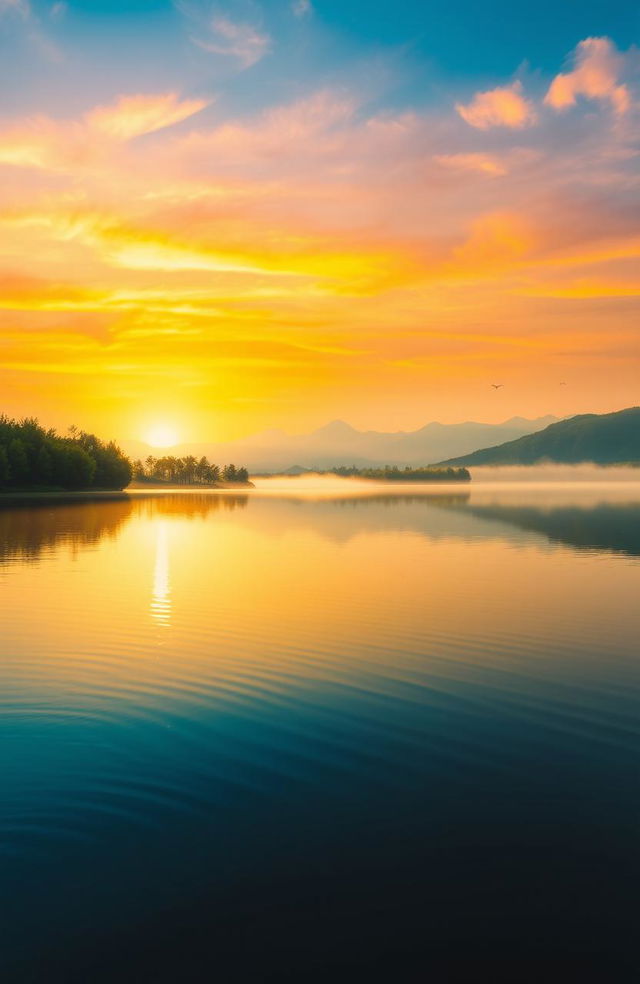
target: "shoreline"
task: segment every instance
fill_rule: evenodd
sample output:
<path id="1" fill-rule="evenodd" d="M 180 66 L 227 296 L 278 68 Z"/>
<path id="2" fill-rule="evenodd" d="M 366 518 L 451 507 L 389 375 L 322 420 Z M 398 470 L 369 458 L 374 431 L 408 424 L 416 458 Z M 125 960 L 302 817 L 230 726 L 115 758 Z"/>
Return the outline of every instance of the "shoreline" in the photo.
<path id="1" fill-rule="evenodd" d="M 223 492 L 229 490 L 246 490 L 256 487 L 250 483 L 219 483 L 215 485 L 176 485 L 165 483 L 133 483 L 121 490 L 88 489 L 84 490 L 42 489 L 27 490 L 29 489 L 0 491 L 0 508 L 5 504 L 54 501 L 58 502 L 125 501 L 133 497 L 139 498 L 141 493 L 148 492 L 150 495 L 159 491 L 175 492 L 192 491 L 200 491 Z"/>
<path id="2" fill-rule="evenodd" d="M 212 484 L 196 483 L 183 484 L 158 481 L 132 481 L 123 491 L 165 490 L 172 491 L 198 490 L 203 491 L 223 491 L 229 489 L 249 489 L 255 487 L 252 481 L 244 482 L 230 482 L 220 481 Z"/>

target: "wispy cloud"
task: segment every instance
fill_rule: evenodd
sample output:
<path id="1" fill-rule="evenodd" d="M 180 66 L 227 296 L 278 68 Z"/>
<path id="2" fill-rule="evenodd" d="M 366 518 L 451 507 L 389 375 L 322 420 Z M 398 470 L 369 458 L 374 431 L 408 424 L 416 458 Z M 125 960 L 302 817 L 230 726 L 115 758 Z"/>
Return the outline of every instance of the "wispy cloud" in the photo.
<path id="1" fill-rule="evenodd" d="M 545 103 L 558 110 L 562 110 L 575 105 L 578 96 L 609 102 L 617 114 L 624 114 L 630 108 L 630 94 L 626 85 L 619 82 L 623 67 L 623 58 L 611 41 L 604 37 L 592 37 L 584 40 L 579 43 L 573 54 L 574 67 L 572 71 L 558 74 L 553 80 L 545 98 Z"/>
<path id="2" fill-rule="evenodd" d="M 291 9 L 294 16 L 299 19 L 302 19 L 309 16 L 313 13 L 313 6 L 310 0 L 294 0 L 291 4 Z"/>
<path id="3" fill-rule="evenodd" d="M 269 34 L 262 28 L 260 18 L 252 5 L 248 10 L 250 16 L 238 17 L 221 8 L 202 5 L 184 0 L 176 0 L 176 8 L 194 26 L 190 35 L 191 41 L 203 50 L 216 55 L 234 60 L 243 70 L 256 64 L 270 51 L 272 42 Z"/>
<path id="4" fill-rule="evenodd" d="M 212 53 L 236 59 L 244 69 L 249 68 L 258 62 L 268 53 L 271 43 L 269 35 L 261 32 L 251 24 L 234 22 L 225 17 L 214 17 L 210 24 L 210 35 L 209 39 L 194 38 L 195 43 L 203 49 Z"/>
<path id="5" fill-rule="evenodd" d="M 31 16 L 31 8 L 29 0 L 0 0 L 0 16 L 12 13 L 19 15 L 26 20 Z"/>
<path id="6" fill-rule="evenodd" d="M 140 136 L 173 126 L 204 109 L 211 102 L 204 100 L 183 100 L 174 92 L 160 94 L 123 95 L 110 105 L 96 107 L 76 121 L 58 121 L 43 117 L 29 119 L 0 133 L 0 164 L 70 173 L 88 170 L 98 164 L 107 165 L 110 149 Z"/>
<path id="7" fill-rule="evenodd" d="M 0 0 L 0 20 L 13 20 L 14 24 L 17 23 L 27 42 L 47 60 L 56 63 L 63 62 L 63 54 L 59 46 L 48 35 L 30 0 Z M 57 6 L 65 7 L 67 4 L 54 4 L 50 12 L 53 16 L 53 11 Z"/>
<path id="8" fill-rule="evenodd" d="M 503 176 L 509 172 L 504 163 L 494 156 L 483 153 L 474 152 L 472 153 L 463 153 L 435 155 L 435 160 L 443 166 L 459 170 L 474 171 L 495 176 Z"/>
<path id="9" fill-rule="evenodd" d="M 536 114 L 532 103 L 524 96 L 521 82 L 517 80 L 510 85 L 476 93 L 469 105 L 456 104 L 456 109 L 460 116 L 470 125 L 479 129 L 488 129 L 492 127 L 504 127 L 520 129 L 535 123 Z"/>
<path id="10" fill-rule="evenodd" d="M 181 100 L 175 91 L 163 94 L 140 94 L 120 97 L 114 104 L 94 109 L 85 118 L 90 128 L 105 134 L 113 139 L 124 141 L 174 125 L 199 112 L 211 103 L 206 100 Z"/>
<path id="11" fill-rule="evenodd" d="M 62 20 L 68 12 L 68 3 L 64 2 L 64 0 L 57 0 L 59 1 L 52 4 L 49 10 L 49 16 L 52 21 L 57 22 Z"/>

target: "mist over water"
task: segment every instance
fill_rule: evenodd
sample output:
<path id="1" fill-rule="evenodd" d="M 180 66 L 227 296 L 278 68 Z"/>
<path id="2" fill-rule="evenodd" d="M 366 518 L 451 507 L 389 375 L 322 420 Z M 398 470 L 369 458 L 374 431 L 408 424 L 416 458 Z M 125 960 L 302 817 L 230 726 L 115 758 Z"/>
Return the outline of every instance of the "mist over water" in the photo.
<path id="1" fill-rule="evenodd" d="M 3 981 L 345 980 L 544 980 L 551 966 L 560 979 L 633 980 L 637 973 L 634 911 L 640 856 L 635 818 L 640 810 L 640 667 L 638 662 L 640 563 L 640 484 L 632 482 L 524 483 L 477 479 L 468 485 L 402 487 L 322 477 L 260 480 L 255 491 L 136 493 L 111 502 L 24 503 L 0 508 L 0 737 L 3 789 L 0 817 Z"/>
<path id="2" fill-rule="evenodd" d="M 565 486 L 575 492 L 576 482 L 593 486 L 627 484 L 634 485 L 640 493 L 640 469 L 629 466 L 599 466 L 587 463 L 576 465 L 549 463 L 536 466 L 503 466 L 497 467 L 475 466 L 470 468 L 473 489 L 484 489 L 487 485 L 496 486 L 503 492 L 505 484 L 517 483 L 536 487 L 542 484 L 549 484 L 555 492 Z M 419 488 L 420 494 L 439 493 L 443 487 L 440 483 L 426 484 L 411 482 L 377 482 L 367 479 L 336 476 L 319 473 L 310 473 L 298 476 L 284 476 L 262 477 L 253 479 L 256 488 L 262 492 L 286 492 L 297 493 L 324 492 L 371 493 L 374 487 L 393 493 L 394 489 L 400 488 L 402 493 Z M 456 488 L 466 488 L 465 483 L 452 483 Z"/>
<path id="3" fill-rule="evenodd" d="M 550 483 L 556 486 L 569 483 L 573 487 L 576 482 L 595 484 L 632 483 L 640 488 L 640 468 L 629 466 L 600 466 L 588 463 L 572 465 L 551 463 L 529 466 L 473 467 L 471 473 L 474 480 L 480 483 L 497 482 L 502 484 L 506 482 L 537 483 L 543 482 Z"/>

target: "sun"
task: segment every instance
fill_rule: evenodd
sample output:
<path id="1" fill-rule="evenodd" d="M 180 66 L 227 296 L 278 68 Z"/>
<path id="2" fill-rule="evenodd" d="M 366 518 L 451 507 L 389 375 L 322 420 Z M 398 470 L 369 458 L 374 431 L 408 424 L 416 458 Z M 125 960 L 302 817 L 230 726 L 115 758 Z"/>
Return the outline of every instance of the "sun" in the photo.
<path id="1" fill-rule="evenodd" d="M 170 425 L 162 424 L 157 424 L 150 428 L 146 436 L 146 442 L 153 447 L 158 448 L 165 448 L 175 446 L 178 442 L 178 437 L 176 429 Z"/>

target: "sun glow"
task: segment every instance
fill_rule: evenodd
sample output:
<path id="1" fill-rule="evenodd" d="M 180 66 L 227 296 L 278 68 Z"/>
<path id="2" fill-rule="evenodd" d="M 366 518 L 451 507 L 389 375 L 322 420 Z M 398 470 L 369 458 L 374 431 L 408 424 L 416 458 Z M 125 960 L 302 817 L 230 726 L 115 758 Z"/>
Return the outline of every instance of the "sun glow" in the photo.
<path id="1" fill-rule="evenodd" d="M 152 427 L 147 433 L 145 439 L 148 444 L 156 448 L 165 448 L 173 446 L 178 443 L 178 438 L 177 431 L 171 425 L 159 424 Z"/>

